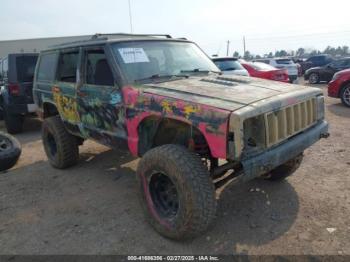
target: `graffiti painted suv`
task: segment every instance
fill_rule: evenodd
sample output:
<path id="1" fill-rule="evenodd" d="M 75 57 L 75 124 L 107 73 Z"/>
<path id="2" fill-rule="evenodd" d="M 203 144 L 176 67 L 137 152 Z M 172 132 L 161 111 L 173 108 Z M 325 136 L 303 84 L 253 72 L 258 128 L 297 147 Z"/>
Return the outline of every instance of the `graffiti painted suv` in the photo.
<path id="1" fill-rule="evenodd" d="M 64 44 L 42 52 L 36 68 L 34 88 L 34 98 L 43 119 L 42 137 L 45 150 L 52 167 L 64 169 L 77 163 L 79 156 L 79 146 L 88 138 L 113 148 L 126 148 L 135 156 L 142 157 L 136 172 L 141 202 L 148 221 L 161 235 L 175 239 L 191 238 L 206 230 L 213 220 L 216 212 L 215 190 L 230 182 L 237 183 L 259 177 L 271 180 L 281 180 L 292 174 L 299 166 L 303 157 L 303 151 L 321 138 L 328 136 L 328 125 L 324 119 L 324 98 L 320 89 L 236 76 L 221 76 L 217 67 L 195 43 L 186 40 L 160 36 L 115 34 L 111 35 L 97 35 L 87 41 Z"/>

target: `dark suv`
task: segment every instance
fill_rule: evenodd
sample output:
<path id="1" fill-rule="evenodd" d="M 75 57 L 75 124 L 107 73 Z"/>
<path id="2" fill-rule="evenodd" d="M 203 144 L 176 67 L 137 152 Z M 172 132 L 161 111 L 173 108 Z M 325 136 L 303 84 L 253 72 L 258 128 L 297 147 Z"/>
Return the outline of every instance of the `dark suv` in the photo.
<path id="1" fill-rule="evenodd" d="M 148 220 L 155 229 L 164 236 L 177 239 L 192 237 L 204 231 L 214 219 L 216 209 L 215 190 L 224 186 L 231 181 L 236 183 L 246 181 L 260 176 L 269 180 L 281 180 L 294 173 L 301 164 L 303 151 L 328 133 L 328 125 L 324 119 L 324 97 L 320 89 L 238 76 L 222 76 L 219 70 L 206 54 L 194 43 L 185 39 L 161 38 L 153 36 L 116 34 L 107 36 L 99 34 L 90 40 L 64 44 L 41 52 L 36 69 L 34 87 L 34 99 L 39 108 L 39 115 L 43 117 L 42 138 L 46 154 L 53 167 L 63 169 L 76 164 L 79 159 L 79 147 L 85 139 L 92 139 L 109 147 L 129 150 L 132 155 L 141 157 L 136 174 L 141 203 Z"/>
<path id="2" fill-rule="evenodd" d="M 34 104 L 32 92 L 33 84 L 33 78 L 38 55 L 33 53 L 21 53 L 19 54 L 10 54 L 0 60 L 0 66 L 0 118 L 4 118 L 7 130 L 10 133 L 18 133 L 22 131 L 24 116 L 30 113 L 34 113 L 36 110 L 36 105 Z"/>
<path id="3" fill-rule="evenodd" d="M 301 66 L 302 70 L 302 74 L 304 74 L 306 70 L 307 70 L 313 67 L 318 67 L 326 65 L 330 63 L 334 60 L 330 55 L 325 55 L 325 54 L 323 55 L 317 55 L 309 57 L 306 61 L 300 62 L 299 63 Z"/>

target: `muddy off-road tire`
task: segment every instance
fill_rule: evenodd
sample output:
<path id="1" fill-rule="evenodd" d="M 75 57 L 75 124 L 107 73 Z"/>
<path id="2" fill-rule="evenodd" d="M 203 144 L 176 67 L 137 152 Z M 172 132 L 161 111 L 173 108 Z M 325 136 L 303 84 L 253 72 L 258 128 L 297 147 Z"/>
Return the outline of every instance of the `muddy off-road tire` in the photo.
<path id="1" fill-rule="evenodd" d="M 12 167 L 16 164 L 21 154 L 21 146 L 17 139 L 10 135 L 3 132 L 0 132 L 0 171 L 4 171 L 11 168 Z"/>
<path id="2" fill-rule="evenodd" d="M 145 212 L 146 217 L 149 223 L 163 236 L 176 240 L 192 238 L 203 232 L 208 228 L 215 217 L 216 209 L 215 189 L 208 171 L 198 156 L 188 150 L 184 147 L 176 145 L 164 145 L 155 148 L 146 153 L 140 161 L 137 171 L 137 177 L 140 193 L 141 204 Z"/>
<path id="3" fill-rule="evenodd" d="M 296 157 L 281 165 L 271 171 L 267 174 L 263 175 L 263 178 L 267 180 L 274 181 L 280 181 L 286 178 L 294 173 L 300 166 L 303 159 L 303 154 L 301 154 Z"/>
<path id="4" fill-rule="evenodd" d="M 45 119 L 42 126 L 42 138 L 45 151 L 51 165 L 56 168 L 60 169 L 64 169 L 70 167 L 74 165 L 78 162 L 79 158 L 79 150 L 77 138 L 72 135 L 66 131 L 65 127 L 59 116 L 54 116 Z"/>

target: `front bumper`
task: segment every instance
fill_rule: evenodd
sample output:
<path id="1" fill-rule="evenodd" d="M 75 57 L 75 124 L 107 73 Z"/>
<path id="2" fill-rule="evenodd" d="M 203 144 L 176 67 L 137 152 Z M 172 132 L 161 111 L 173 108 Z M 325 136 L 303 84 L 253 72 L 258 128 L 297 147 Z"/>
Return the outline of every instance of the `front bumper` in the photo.
<path id="1" fill-rule="evenodd" d="M 331 80 L 333 81 L 329 82 L 328 87 L 328 96 L 331 97 L 338 98 L 339 96 L 339 90 L 342 83 L 341 80 L 335 79 L 337 80 Z"/>
<path id="2" fill-rule="evenodd" d="M 242 160 L 242 164 L 244 173 L 241 177 L 242 180 L 245 181 L 249 180 L 264 174 L 281 165 L 292 159 L 301 153 L 306 149 L 323 137 L 328 137 L 328 124 L 326 121 L 322 121 L 315 126 L 308 129 L 283 143 L 278 146 L 273 148 L 258 155 L 251 157 Z"/>

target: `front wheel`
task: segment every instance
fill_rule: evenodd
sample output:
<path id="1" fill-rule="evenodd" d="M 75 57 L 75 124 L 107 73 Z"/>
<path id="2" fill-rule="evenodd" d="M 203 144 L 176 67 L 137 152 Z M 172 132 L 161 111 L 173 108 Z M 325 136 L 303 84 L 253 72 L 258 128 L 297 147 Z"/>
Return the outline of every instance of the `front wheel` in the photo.
<path id="1" fill-rule="evenodd" d="M 277 167 L 268 173 L 262 176 L 264 179 L 272 181 L 280 181 L 286 178 L 294 173 L 300 166 L 303 159 L 303 154 L 300 154 L 300 155 Z"/>
<path id="2" fill-rule="evenodd" d="M 350 84 L 345 86 L 341 89 L 340 95 L 341 99 L 341 100 L 344 105 L 348 107 L 350 107 Z"/>
<path id="3" fill-rule="evenodd" d="M 180 239 L 193 238 L 207 229 L 215 217 L 216 209 L 215 189 L 208 171 L 198 156 L 188 150 L 184 147 L 176 145 L 164 145 L 153 149 L 146 153 L 140 162 L 137 171 L 137 177 L 140 190 L 140 196 L 141 204 L 145 212 L 146 217 L 150 224 L 163 236 L 174 239 Z"/>
<path id="4" fill-rule="evenodd" d="M 56 168 L 61 169 L 67 168 L 74 165 L 78 162 L 79 156 L 79 151 L 78 142 L 76 137 L 67 132 L 63 123 L 59 116 L 54 116 L 45 119 L 42 126 L 42 139 L 45 151 L 51 165 Z"/>
<path id="5" fill-rule="evenodd" d="M 319 75 L 316 73 L 311 73 L 309 77 L 309 83 L 311 84 L 315 84 L 319 83 L 320 79 L 319 80 Z"/>

